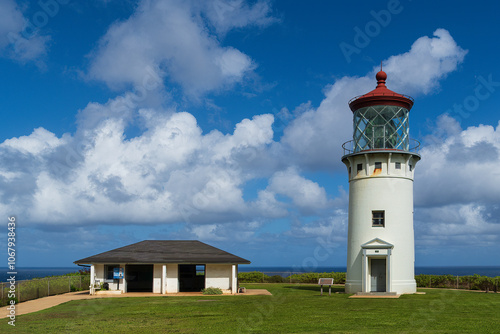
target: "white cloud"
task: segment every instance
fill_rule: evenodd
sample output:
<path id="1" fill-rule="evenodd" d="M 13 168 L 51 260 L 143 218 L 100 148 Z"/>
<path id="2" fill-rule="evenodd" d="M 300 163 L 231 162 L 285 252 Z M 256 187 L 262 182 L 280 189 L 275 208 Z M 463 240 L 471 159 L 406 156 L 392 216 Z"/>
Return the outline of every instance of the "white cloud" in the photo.
<path id="1" fill-rule="evenodd" d="M 257 152 L 272 143 L 273 132 L 271 126 L 274 118 L 270 115 L 255 116 L 252 120 L 246 118 L 236 125 L 233 134 L 223 135 L 216 130 L 203 135 L 194 117 L 185 111 L 168 113 L 151 110 L 122 110 L 123 104 L 118 109 L 135 115 L 119 118 L 115 112 L 117 99 L 103 105 L 92 103 L 79 113 L 79 127 L 76 136 L 65 135 L 61 138 L 42 128 L 36 129 L 31 135 L 7 140 L 0 145 L 0 155 L 3 163 L 0 172 L 3 194 L 17 205 L 3 208 L 25 213 L 29 221 L 50 224 L 77 224 L 83 221 L 98 223 L 103 221 L 136 223 L 203 222 L 233 220 L 249 213 L 253 204 L 244 202 L 242 187 L 249 177 L 246 171 L 246 164 L 257 158 L 256 154 L 244 155 L 245 151 L 251 149 Z M 144 133 L 128 140 L 124 134 L 131 119 L 137 119 L 145 125 Z M 12 165 L 10 161 L 22 164 L 22 168 Z M 25 187 L 18 187 L 23 178 Z"/>
<path id="2" fill-rule="evenodd" d="M 496 203 L 500 197 L 500 172 L 496 172 L 500 163 L 500 126 L 479 125 L 463 130 L 450 117 L 445 115 L 439 118 L 436 128 L 436 133 L 446 133 L 447 137 L 439 136 L 433 136 L 428 138 L 425 145 L 421 151 L 422 159 L 418 164 L 416 177 L 418 181 L 415 185 L 415 197 L 416 205 L 426 206 L 431 205 L 448 205 L 452 203 Z"/>
<path id="3" fill-rule="evenodd" d="M 24 153 L 28 153 L 30 154 L 37 155 L 41 153 L 45 150 L 49 150 L 61 145 L 63 141 L 59 139 L 52 133 L 48 131 L 43 128 L 36 128 L 31 135 L 27 136 L 22 136 L 18 138 L 14 138 L 5 140 L 1 145 L 6 148 L 14 149 Z"/>
<path id="4" fill-rule="evenodd" d="M 458 46 L 448 31 L 444 29 L 437 29 L 433 34 L 433 38 L 423 36 L 415 41 L 408 52 L 403 54 L 389 57 L 383 64 L 383 69 L 387 73 L 390 80 L 391 88 L 409 94 L 431 93 L 439 87 L 439 80 L 444 78 L 451 72 L 455 71 L 459 64 L 463 62 L 464 58 L 468 51 Z"/>
<path id="5" fill-rule="evenodd" d="M 208 17 L 218 30 L 225 32 L 235 27 L 243 27 L 254 23 L 262 26 L 266 22 L 270 22 L 269 9 L 265 2 L 258 2 L 251 7 L 240 1 L 219 1 L 200 4 L 196 2 L 175 0 L 163 1 L 155 0 L 145 1 L 140 2 L 134 14 L 126 20 L 112 25 L 100 42 L 98 47 L 92 55 L 92 62 L 88 74 L 89 78 L 105 81 L 111 87 L 141 86 L 147 74 L 147 69 L 154 71 L 156 76 L 180 85 L 186 95 L 196 98 L 205 93 L 219 90 L 240 82 L 254 69 L 255 65 L 251 58 L 235 48 L 222 46 L 217 37 L 210 33 L 205 18 L 205 12 L 209 13 Z M 245 14 L 252 14 L 244 19 Z"/>
<path id="6" fill-rule="evenodd" d="M 211 23 L 219 34 L 224 34 L 234 28 L 241 28 L 250 25 L 254 25 L 264 27 L 278 20 L 269 16 L 271 9 L 268 1 L 258 1 L 251 6 L 242 0 L 219 0 L 217 1 L 205 1 L 198 4 L 204 8 L 204 11 Z"/>
<path id="7" fill-rule="evenodd" d="M 296 118 L 285 130 L 280 143 L 273 140 L 273 115 L 257 115 L 239 122 L 232 133 L 224 134 L 216 130 L 204 134 L 193 115 L 173 109 L 139 108 L 133 94 L 127 93 L 104 104 L 92 103 L 79 112 L 77 133 L 59 138 L 43 128 L 35 129 L 31 135 L 7 140 L 0 145 L 0 171 L 1 197 L 0 213 L 24 212 L 26 223 L 67 225 L 110 223 L 123 224 L 172 223 L 187 222 L 189 235 L 206 238 L 232 238 L 224 226 L 227 222 L 238 224 L 241 238 L 254 236 L 262 222 L 291 216 L 299 222 L 303 216 L 314 216 L 315 223 L 300 223 L 291 229 L 311 238 L 324 233 L 331 234 L 345 228 L 345 212 L 338 212 L 332 219 L 330 210 L 346 208 L 347 194 L 341 189 L 339 198 L 329 199 L 325 190 L 321 185 L 306 178 L 300 170 L 324 169 L 330 171 L 340 167 L 341 143 L 352 136 L 352 115 L 347 105 L 348 99 L 373 89 L 375 81 L 371 72 L 363 77 L 344 77 L 325 89 L 325 100 L 316 109 L 309 103 L 300 104 L 293 113 Z M 492 153 L 499 149 L 498 128 L 480 126 L 463 130 L 451 119 L 442 116 L 439 126 L 445 136 L 444 141 L 429 145 L 422 153 L 424 158 L 417 167 L 416 202 L 420 207 L 430 205 L 453 205 L 479 198 L 478 203 L 485 221 L 491 223 L 487 214 L 495 209 L 486 202 L 499 197 L 494 185 L 499 183 L 484 169 L 498 164 L 498 156 Z M 110 29 L 110 36 L 121 29 L 127 30 L 129 20 L 146 20 L 144 11 L 153 9 L 143 4 L 134 16 Z M 197 21 L 189 21 L 184 6 L 173 2 L 161 4 L 154 2 L 151 6 L 174 6 L 183 14 L 177 17 L 200 33 Z M 444 43 L 437 55 L 461 61 L 452 43 Z M 427 78 L 441 78 L 450 68 L 437 66 L 427 74 Z M 126 128 L 138 124 L 142 132 L 132 138 L 126 138 Z M 247 195 L 247 184 L 257 180 L 261 182 L 253 197 Z M 441 172 L 446 164 L 460 164 L 460 168 L 443 176 Z M 131 71 L 120 75 L 130 75 L 132 81 L 141 79 L 132 65 Z M 456 162 L 464 155 L 468 157 L 477 153 L 475 161 Z M 147 67 L 159 69 L 145 53 Z M 405 59 L 422 55 L 410 53 L 400 56 Z M 432 45 L 439 37 L 423 40 Z M 228 67 L 226 75 L 239 72 Z M 227 50 L 214 43 L 218 51 Z M 447 187 L 454 195 L 445 194 Z M 449 198 L 449 202 L 439 202 L 443 198 Z M 125 42 L 112 39 L 115 44 Z M 391 75 L 387 83 L 391 89 Z M 287 110 L 283 110 L 287 117 L 291 115 Z M 149 73 L 149 79 L 157 75 Z"/>
<path id="8" fill-rule="evenodd" d="M 315 182 L 310 181 L 299 175 L 298 171 L 295 168 L 291 167 L 286 170 L 277 172 L 272 176 L 269 183 L 268 190 L 278 194 L 284 195 L 292 199 L 294 206 L 306 212 L 312 212 L 318 209 L 322 209 L 327 207 L 328 203 L 326 191 Z"/>
<path id="9" fill-rule="evenodd" d="M 38 60 L 47 53 L 48 43 L 51 38 L 47 35 L 40 34 L 40 29 L 36 28 L 23 14 L 21 10 L 14 0 L 4 0 L 0 2 L 0 49 L 5 56 L 22 62 Z"/>
<path id="10" fill-rule="evenodd" d="M 487 125 L 472 126 L 463 130 L 457 121 L 445 114 L 438 118 L 433 135 L 427 137 L 420 153 L 422 157 L 415 170 L 415 224 L 417 245 L 439 247 L 446 245 L 450 247 L 463 247 L 469 245 L 483 248 L 497 244 L 500 239 L 500 207 L 497 202 L 500 197 L 500 173 L 497 168 L 500 163 L 500 124 L 495 127 Z"/>
<path id="11" fill-rule="evenodd" d="M 295 164 L 309 168 L 343 168 L 339 158 L 343 155 L 341 144 L 352 138 L 352 113 L 348 106 L 348 102 L 351 98 L 367 93 L 376 87 L 375 74 L 380 69 L 376 67 L 365 76 L 361 77 L 344 77 L 339 79 L 325 90 L 325 97 L 317 109 L 311 108 L 302 113 L 285 129 L 283 138 L 284 150 L 288 150 Z M 443 29 L 439 29 L 434 32 L 435 37 L 431 38 L 425 36 L 418 39 L 413 45 L 409 52 L 389 57 L 384 68 L 388 75 L 387 84 L 388 88 L 402 94 L 427 94 L 449 73 L 455 70 L 463 60 L 466 52 L 458 46 L 448 32 Z"/>

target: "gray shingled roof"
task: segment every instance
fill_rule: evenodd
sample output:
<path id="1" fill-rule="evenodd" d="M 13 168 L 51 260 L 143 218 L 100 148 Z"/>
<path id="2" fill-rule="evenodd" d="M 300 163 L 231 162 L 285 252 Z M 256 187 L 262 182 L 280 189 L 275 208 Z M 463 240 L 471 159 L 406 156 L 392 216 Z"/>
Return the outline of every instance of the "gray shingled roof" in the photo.
<path id="1" fill-rule="evenodd" d="M 76 264 L 110 263 L 117 264 L 122 263 L 133 264 L 146 263 L 150 264 L 157 263 L 179 263 L 194 264 L 217 263 L 246 264 L 250 264 L 250 261 L 239 257 L 199 241 L 179 240 L 147 240 L 88 257 L 74 262 Z"/>

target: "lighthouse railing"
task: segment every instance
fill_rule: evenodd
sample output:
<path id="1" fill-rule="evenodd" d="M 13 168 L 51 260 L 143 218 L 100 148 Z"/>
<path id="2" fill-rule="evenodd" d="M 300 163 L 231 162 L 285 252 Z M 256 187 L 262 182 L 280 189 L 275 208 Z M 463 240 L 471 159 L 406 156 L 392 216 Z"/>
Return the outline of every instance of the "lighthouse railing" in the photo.
<path id="1" fill-rule="evenodd" d="M 347 155 L 355 153 L 374 151 L 381 151 L 385 150 L 390 151 L 399 151 L 416 153 L 418 154 L 420 150 L 420 143 L 418 140 L 412 139 L 410 137 L 409 141 L 410 147 L 408 150 L 404 150 L 391 148 L 383 148 L 385 147 L 366 149 L 358 151 L 355 152 L 354 147 L 354 140 L 351 140 L 346 142 L 342 145 L 343 151 L 343 155 Z"/>

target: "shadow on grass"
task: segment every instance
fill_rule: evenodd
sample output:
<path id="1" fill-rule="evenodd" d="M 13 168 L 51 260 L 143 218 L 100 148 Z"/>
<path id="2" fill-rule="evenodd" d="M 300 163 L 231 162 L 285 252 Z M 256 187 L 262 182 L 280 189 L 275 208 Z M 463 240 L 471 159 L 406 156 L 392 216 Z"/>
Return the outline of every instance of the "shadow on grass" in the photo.
<path id="1" fill-rule="evenodd" d="M 288 289 L 293 289 L 311 291 L 318 292 L 319 295 L 321 292 L 321 288 L 320 286 L 310 285 L 302 285 L 296 284 L 298 285 L 292 285 L 286 286 L 283 288 Z M 345 289 L 344 286 L 332 286 L 331 288 L 331 292 L 334 293 L 344 293 Z M 323 293 L 327 293 L 327 295 L 329 290 L 328 286 L 323 286 Z"/>

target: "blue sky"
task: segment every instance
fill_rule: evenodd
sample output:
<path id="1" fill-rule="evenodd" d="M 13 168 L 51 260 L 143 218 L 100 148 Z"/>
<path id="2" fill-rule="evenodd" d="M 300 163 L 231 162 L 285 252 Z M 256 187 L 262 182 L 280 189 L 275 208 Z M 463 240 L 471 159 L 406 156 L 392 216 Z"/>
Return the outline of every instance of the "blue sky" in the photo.
<path id="1" fill-rule="evenodd" d="M 95 0 L 82 2 L 67 0 L 27 1 L 3 0 L 0 4 L 0 112 L 0 211 L 6 222 L 9 215 L 17 216 L 17 253 L 19 266 L 71 266 L 76 259 L 146 239 L 198 239 L 248 259 L 256 266 L 295 266 L 306 270 L 319 266 L 345 266 L 346 256 L 348 185 L 341 144 L 352 138 L 352 114 L 346 102 L 373 89 L 381 60 L 388 75 L 388 88 L 414 97 L 416 102 L 410 114 L 410 135 L 422 143 L 422 160 L 415 169 L 415 213 L 416 265 L 500 265 L 499 251 L 500 237 L 500 132 L 498 110 L 500 96 L 498 4 L 480 0 L 464 9 L 453 1 L 260 1 L 226 0 L 202 1 L 137 1 Z"/>

